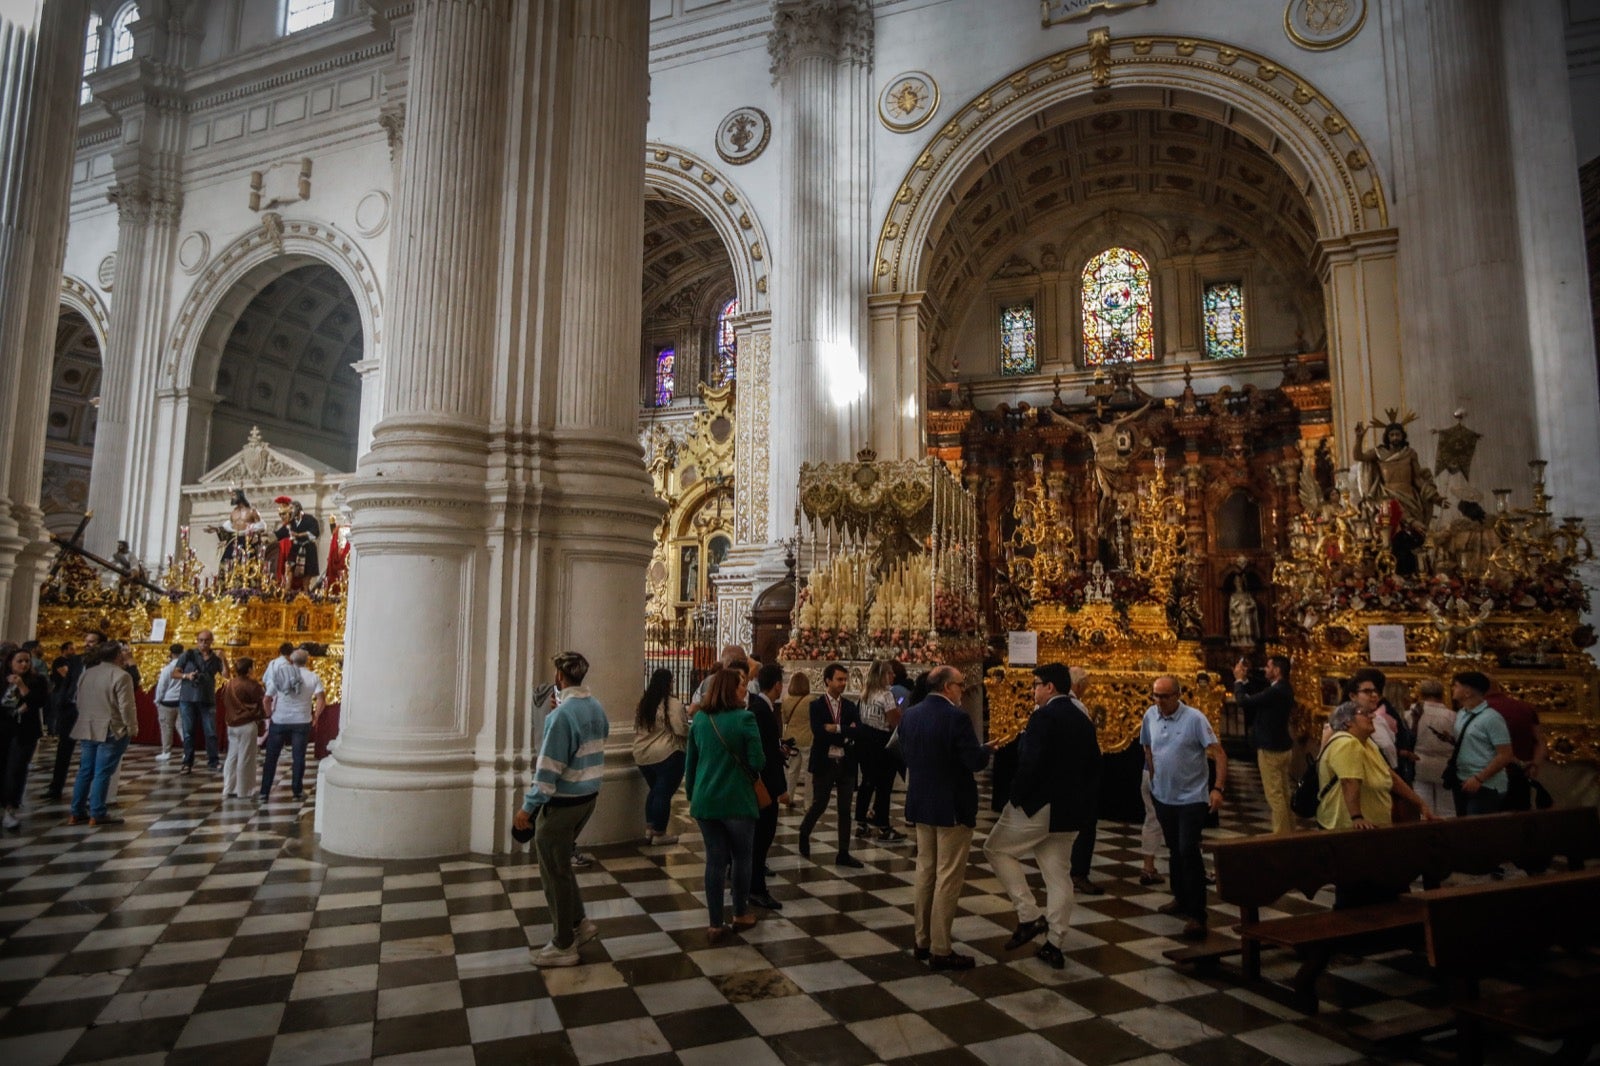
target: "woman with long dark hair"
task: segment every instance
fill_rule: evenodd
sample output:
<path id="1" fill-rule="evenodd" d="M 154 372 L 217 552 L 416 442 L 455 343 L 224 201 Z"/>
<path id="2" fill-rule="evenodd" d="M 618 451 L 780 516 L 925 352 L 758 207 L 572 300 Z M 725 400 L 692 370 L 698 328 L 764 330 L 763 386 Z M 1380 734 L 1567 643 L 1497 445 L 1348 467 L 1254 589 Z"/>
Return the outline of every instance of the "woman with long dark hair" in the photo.
<path id="1" fill-rule="evenodd" d="M 726 668 L 715 675 L 704 704 L 691 723 L 686 753 L 686 792 L 706 846 L 705 890 L 709 914 L 708 940 L 714 945 L 726 939 L 728 928 L 723 922 L 725 877 L 731 861 L 732 876 L 733 930 L 747 929 L 756 923 L 755 916 L 748 913 L 754 831 L 760 813 L 751 777 L 766 765 L 758 722 L 746 706 L 744 673 Z"/>
<path id="2" fill-rule="evenodd" d="M 8 643 L 0 660 L 5 666 L 5 680 L 0 692 L 0 800 L 4 807 L 4 829 L 17 829 L 20 823 L 16 813 L 22 803 L 27 772 L 36 747 L 43 732 L 43 713 L 48 700 L 49 689 L 45 678 L 35 671 L 31 653 Z"/>
<path id="3" fill-rule="evenodd" d="M 685 740 L 688 730 L 683 704 L 672 692 L 674 676 L 670 670 L 658 667 L 653 673 L 636 709 L 633 754 L 635 761 L 649 788 L 646 800 L 646 842 L 655 845 L 669 845 L 677 842 L 678 836 L 669 832 L 672 799 L 683 779 L 685 764 Z"/>

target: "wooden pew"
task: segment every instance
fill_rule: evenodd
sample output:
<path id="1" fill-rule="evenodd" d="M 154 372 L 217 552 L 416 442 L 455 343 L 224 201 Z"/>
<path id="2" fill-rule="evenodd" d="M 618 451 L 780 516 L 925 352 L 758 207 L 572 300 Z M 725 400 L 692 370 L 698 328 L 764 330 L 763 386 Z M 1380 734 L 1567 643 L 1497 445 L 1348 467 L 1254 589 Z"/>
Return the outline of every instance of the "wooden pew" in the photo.
<path id="1" fill-rule="evenodd" d="M 1262 944 L 1294 949 L 1303 959 L 1293 984 L 1299 1005 L 1310 1013 L 1316 1011 L 1315 983 L 1335 951 L 1366 953 L 1422 944 L 1424 917 L 1408 890 L 1418 878 L 1440 883 L 1451 874 L 1485 874 L 1510 862 L 1527 870 L 1544 870 L 1560 855 L 1572 869 L 1600 857 L 1600 813 L 1591 808 L 1564 808 L 1399 825 L 1382 829 L 1261 836 L 1212 844 L 1219 898 L 1240 908 L 1240 963 L 1246 979 L 1258 979 Z M 1311 914 L 1262 920 L 1259 912 L 1294 890 L 1311 897 L 1330 884 L 1349 896 L 1386 901 Z M 1226 952 L 1215 945 L 1166 953 L 1176 962 L 1205 962 Z"/>
<path id="2" fill-rule="evenodd" d="M 1459 1062 L 1476 1065 L 1481 1062 L 1484 1029 L 1497 1029 L 1565 1042 L 1555 1062 L 1583 1063 L 1600 1034 L 1600 1016 L 1595 1009 L 1600 997 L 1600 975 L 1484 997 L 1477 995 L 1478 979 L 1516 962 L 1536 959 L 1552 947 L 1581 950 L 1600 943 L 1600 869 L 1553 874 L 1515 881 L 1438 889 L 1418 894 L 1414 900 L 1423 915 L 1427 956 L 1439 974 L 1461 993 L 1453 1004 L 1456 1016 Z"/>

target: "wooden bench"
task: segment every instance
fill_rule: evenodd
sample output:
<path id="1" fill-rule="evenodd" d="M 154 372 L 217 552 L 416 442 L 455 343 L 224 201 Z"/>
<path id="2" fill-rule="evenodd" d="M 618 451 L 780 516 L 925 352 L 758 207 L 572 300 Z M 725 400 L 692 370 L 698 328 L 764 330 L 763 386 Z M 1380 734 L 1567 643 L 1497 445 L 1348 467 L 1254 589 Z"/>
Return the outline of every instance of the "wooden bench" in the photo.
<path id="1" fill-rule="evenodd" d="M 1478 996 L 1478 978 L 1504 970 L 1513 963 L 1536 959 L 1553 947 L 1584 949 L 1600 943 L 1600 869 L 1547 875 L 1514 881 L 1439 889 L 1418 894 L 1413 900 L 1423 916 L 1427 955 L 1435 970 L 1459 992 L 1453 1007 L 1456 1017 L 1459 1062 L 1473 1064 L 1481 1063 L 1483 1031 L 1490 1028 L 1565 1042 L 1555 1061 L 1582 1063 L 1600 1035 L 1600 1017 L 1594 1008 L 1600 999 L 1600 975 L 1556 982 L 1486 997 Z"/>
<path id="2" fill-rule="evenodd" d="M 1508 863 L 1530 870 L 1546 870 L 1558 855 L 1573 869 L 1600 857 L 1600 814 L 1591 808 L 1563 808 L 1399 825 L 1382 829 L 1264 836 L 1212 844 L 1219 898 L 1240 909 L 1238 946 L 1215 938 L 1207 944 L 1166 953 L 1171 960 L 1205 965 L 1231 952 L 1239 952 L 1244 978 L 1255 981 L 1259 976 L 1262 944 L 1295 950 L 1303 961 L 1292 983 L 1298 1004 L 1310 1013 L 1318 1009 L 1314 984 L 1336 951 L 1359 954 L 1422 945 L 1425 918 L 1408 889 L 1419 878 L 1439 883 L 1452 874 L 1486 874 Z M 1374 904 L 1264 920 L 1259 913 L 1292 891 L 1301 891 L 1308 899 L 1329 884 L 1346 896 L 1384 900 Z"/>

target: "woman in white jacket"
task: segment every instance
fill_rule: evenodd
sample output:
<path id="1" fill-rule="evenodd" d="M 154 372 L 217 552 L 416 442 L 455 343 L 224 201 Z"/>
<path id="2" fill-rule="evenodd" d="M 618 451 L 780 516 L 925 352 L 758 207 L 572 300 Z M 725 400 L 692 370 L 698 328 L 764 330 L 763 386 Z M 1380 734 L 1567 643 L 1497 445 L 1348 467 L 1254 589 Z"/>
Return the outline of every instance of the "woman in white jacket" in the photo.
<path id="1" fill-rule="evenodd" d="M 1417 757 L 1413 789 L 1442 817 L 1455 816 L 1453 795 L 1443 785 L 1442 777 L 1444 769 L 1454 749 L 1454 727 L 1456 712 L 1444 703 L 1442 682 L 1429 678 L 1418 683 L 1419 702 L 1407 711 L 1408 722 L 1416 737 L 1415 753 Z"/>

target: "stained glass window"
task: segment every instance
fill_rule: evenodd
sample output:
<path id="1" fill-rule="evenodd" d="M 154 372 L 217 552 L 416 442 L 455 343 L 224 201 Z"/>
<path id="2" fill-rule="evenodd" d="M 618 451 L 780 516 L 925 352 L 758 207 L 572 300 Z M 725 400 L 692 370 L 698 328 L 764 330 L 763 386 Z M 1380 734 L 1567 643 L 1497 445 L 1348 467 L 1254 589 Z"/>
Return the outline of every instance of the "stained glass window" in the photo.
<path id="1" fill-rule="evenodd" d="M 675 390 L 674 368 L 675 364 L 675 350 L 671 346 L 659 349 L 656 355 L 655 376 L 655 405 L 659 407 L 669 406 L 673 401 Z"/>
<path id="2" fill-rule="evenodd" d="M 739 313 L 739 305 L 737 297 L 729 300 L 722 308 L 717 318 L 715 384 L 720 387 L 736 379 L 737 340 L 733 320 Z"/>
<path id="3" fill-rule="evenodd" d="M 140 19 L 139 10 L 137 3 L 128 3 L 117 12 L 112 23 L 112 48 L 109 65 L 117 65 L 132 58 L 134 47 L 133 36 L 129 27 Z"/>
<path id="4" fill-rule="evenodd" d="M 1000 313 L 1001 335 L 1000 370 L 1003 375 L 1018 375 L 1038 372 L 1038 365 L 1034 309 L 1030 301 L 1001 307 Z"/>
<path id="5" fill-rule="evenodd" d="M 85 78 L 99 69 L 102 22 L 99 15 L 90 13 L 84 45 L 84 52 L 82 73 Z M 81 85 L 80 102 L 86 102 L 93 96 L 86 81 Z"/>
<path id="6" fill-rule="evenodd" d="M 1084 356 L 1085 365 L 1097 365 L 1153 361 L 1155 357 L 1153 338 L 1153 317 L 1149 266 L 1137 252 L 1126 248 L 1110 248 L 1090 259 L 1081 276 Z"/>
<path id="7" fill-rule="evenodd" d="M 334 15 L 334 0 L 286 0 L 283 10 L 284 26 L 282 31 L 285 35 L 294 33 L 331 20 Z"/>
<path id="8" fill-rule="evenodd" d="M 1244 296 L 1241 282 L 1233 281 L 1208 284 L 1204 290 L 1203 307 L 1206 357 L 1215 359 L 1236 358 L 1246 355 L 1246 330 L 1244 312 Z"/>

